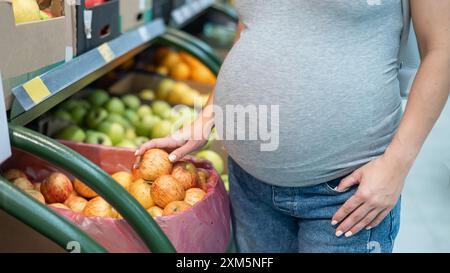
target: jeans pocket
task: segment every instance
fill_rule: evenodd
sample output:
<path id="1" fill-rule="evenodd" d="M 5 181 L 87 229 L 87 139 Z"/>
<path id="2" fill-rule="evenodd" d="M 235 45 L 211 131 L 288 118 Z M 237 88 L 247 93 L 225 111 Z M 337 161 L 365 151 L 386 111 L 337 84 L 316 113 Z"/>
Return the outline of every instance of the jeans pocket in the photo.
<path id="1" fill-rule="evenodd" d="M 328 192 L 335 195 L 345 193 L 351 190 L 354 186 L 348 188 L 341 191 L 336 190 L 336 188 L 339 184 L 341 182 L 342 178 L 340 178 L 327 182 L 323 183 L 322 185 L 327 191 Z"/>
<path id="2" fill-rule="evenodd" d="M 291 188 L 285 187 L 272 186 L 272 196 L 273 206 L 280 211 L 290 215 L 293 214 L 295 205 L 295 195 L 292 191 Z"/>

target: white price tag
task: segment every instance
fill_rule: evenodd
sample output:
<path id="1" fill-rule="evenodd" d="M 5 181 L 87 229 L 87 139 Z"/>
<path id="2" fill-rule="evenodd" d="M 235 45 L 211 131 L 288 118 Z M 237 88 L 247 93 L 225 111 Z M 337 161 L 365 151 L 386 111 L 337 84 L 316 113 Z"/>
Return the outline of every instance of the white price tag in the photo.
<path id="1" fill-rule="evenodd" d="M 0 163 L 1 163 L 11 156 L 11 146 L 9 138 L 9 134 L 8 125 L 6 114 L 5 98 L 3 88 L 1 72 L 0 74 L 0 135 L 2 136 L 0 139 Z"/>
<path id="2" fill-rule="evenodd" d="M 146 27 L 145 26 L 141 26 L 138 30 L 138 32 L 143 41 L 146 42 L 149 40 L 150 40 L 150 36 L 148 31 Z"/>
<path id="3" fill-rule="evenodd" d="M 198 1 L 193 1 L 191 4 L 191 6 L 195 13 L 197 13 L 201 11 L 202 10 L 202 6 L 200 2 Z"/>
<path id="4" fill-rule="evenodd" d="M 145 11 L 145 10 L 147 6 L 146 4 L 147 0 L 140 0 L 139 5 L 140 12 L 141 11 Z"/>
<path id="5" fill-rule="evenodd" d="M 189 5 L 185 5 L 181 7 L 181 11 L 183 15 L 184 19 L 185 17 L 186 19 L 191 17 L 192 16 L 192 12 L 190 8 L 189 9 Z"/>
<path id="6" fill-rule="evenodd" d="M 174 20 L 177 24 L 181 24 L 184 20 L 184 16 L 180 9 L 179 9 L 172 11 L 172 16 Z"/>

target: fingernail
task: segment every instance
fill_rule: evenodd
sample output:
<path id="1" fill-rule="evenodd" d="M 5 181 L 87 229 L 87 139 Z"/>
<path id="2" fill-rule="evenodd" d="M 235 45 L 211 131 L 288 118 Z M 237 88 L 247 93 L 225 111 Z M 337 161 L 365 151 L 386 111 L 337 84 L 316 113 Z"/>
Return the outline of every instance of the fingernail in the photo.
<path id="1" fill-rule="evenodd" d="M 373 228 L 371 226 L 367 226 L 366 229 L 367 230 L 369 230 Z"/>
<path id="2" fill-rule="evenodd" d="M 331 221 L 331 225 L 333 225 L 333 226 L 337 224 L 338 222 L 336 220 L 332 220 L 334 221 Z"/>
<path id="3" fill-rule="evenodd" d="M 349 231 L 345 233 L 345 237 L 347 237 L 347 238 L 352 236 L 354 234 L 350 231 Z"/>
<path id="4" fill-rule="evenodd" d="M 347 191 L 348 188 L 342 189 L 342 190 L 337 188 L 339 187 L 337 186 L 333 189 L 338 192 L 343 192 Z"/>
<path id="5" fill-rule="evenodd" d="M 339 237 L 344 233 L 342 231 L 338 230 L 335 234 L 335 236 Z"/>
<path id="6" fill-rule="evenodd" d="M 172 154 L 169 156 L 169 160 L 172 162 L 173 162 L 177 159 L 176 155 Z"/>

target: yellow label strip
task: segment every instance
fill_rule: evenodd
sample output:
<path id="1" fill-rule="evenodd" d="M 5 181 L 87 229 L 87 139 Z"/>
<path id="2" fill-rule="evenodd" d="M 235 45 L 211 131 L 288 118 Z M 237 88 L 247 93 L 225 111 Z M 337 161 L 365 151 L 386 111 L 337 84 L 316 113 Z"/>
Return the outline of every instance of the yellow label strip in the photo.
<path id="1" fill-rule="evenodd" d="M 30 97 L 35 104 L 39 103 L 51 94 L 49 90 L 40 77 L 37 77 L 33 79 L 24 84 L 23 87 L 26 92 Z"/>
<path id="2" fill-rule="evenodd" d="M 107 63 L 112 61 L 115 57 L 115 55 L 107 43 L 105 43 L 98 47 L 98 50 L 100 54 Z"/>

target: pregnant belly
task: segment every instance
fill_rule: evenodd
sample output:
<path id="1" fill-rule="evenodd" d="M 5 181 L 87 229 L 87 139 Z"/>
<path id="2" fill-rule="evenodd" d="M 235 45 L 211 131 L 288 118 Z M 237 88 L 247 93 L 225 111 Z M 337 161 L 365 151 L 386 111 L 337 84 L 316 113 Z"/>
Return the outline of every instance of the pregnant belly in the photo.
<path id="1" fill-rule="evenodd" d="M 370 64 L 363 69 L 356 56 L 338 57 L 329 56 L 326 64 L 308 54 L 303 54 L 297 47 L 257 44 L 246 42 L 237 44 L 230 53 L 221 70 L 216 89 L 215 103 L 222 111 L 239 105 L 248 108 L 238 108 L 240 112 L 257 108 L 256 119 L 249 119 L 249 114 L 244 122 L 228 119 L 224 116 L 220 131 L 228 151 L 233 158 L 250 166 L 259 167 L 263 165 L 273 168 L 292 168 L 308 170 L 317 168 L 332 169 L 359 163 L 379 153 L 385 148 L 398 124 L 400 109 L 400 98 L 398 92 L 398 83 L 392 80 L 392 75 L 385 75 L 383 66 L 378 63 Z M 276 144 L 276 149 L 269 151 L 262 151 L 262 145 L 268 143 Z M 267 117 L 261 114 L 260 110 L 265 107 L 269 109 Z M 255 128 L 258 132 L 256 140 L 250 138 Z M 242 131 L 247 132 L 242 140 Z"/>

